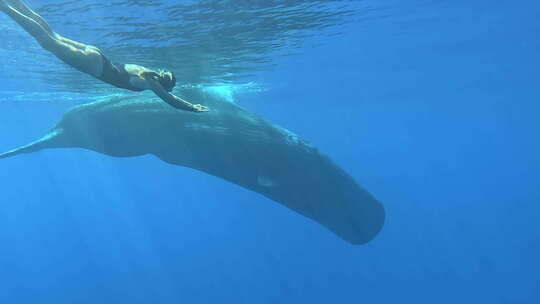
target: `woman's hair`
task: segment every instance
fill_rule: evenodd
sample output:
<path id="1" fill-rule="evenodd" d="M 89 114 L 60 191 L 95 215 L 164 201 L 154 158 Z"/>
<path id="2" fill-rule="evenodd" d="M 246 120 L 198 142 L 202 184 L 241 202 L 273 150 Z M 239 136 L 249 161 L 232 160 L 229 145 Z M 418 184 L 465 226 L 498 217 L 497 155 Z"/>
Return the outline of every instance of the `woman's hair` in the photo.
<path id="1" fill-rule="evenodd" d="M 163 86 L 163 88 L 170 92 L 174 87 L 176 83 L 176 79 L 173 73 L 169 71 L 165 70 L 158 70 L 158 79 L 159 83 Z"/>

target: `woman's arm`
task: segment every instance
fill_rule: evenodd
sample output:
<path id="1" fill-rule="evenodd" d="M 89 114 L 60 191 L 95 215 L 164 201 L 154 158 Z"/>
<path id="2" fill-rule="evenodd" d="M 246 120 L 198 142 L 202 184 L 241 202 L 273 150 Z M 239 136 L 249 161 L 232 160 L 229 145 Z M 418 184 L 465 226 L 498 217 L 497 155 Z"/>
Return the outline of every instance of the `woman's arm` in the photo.
<path id="1" fill-rule="evenodd" d="M 164 101 L 173 107 L 178 109 L 199 112 L 204 112 L 208 111 L 208 108 L 202 105 L 198 104 L 193 104 L 186 101 L 181 98 L 170 93 L 165 90 L 157 80 L 153 77 L 145 77 L 149 84 L 153 92 Z"/>

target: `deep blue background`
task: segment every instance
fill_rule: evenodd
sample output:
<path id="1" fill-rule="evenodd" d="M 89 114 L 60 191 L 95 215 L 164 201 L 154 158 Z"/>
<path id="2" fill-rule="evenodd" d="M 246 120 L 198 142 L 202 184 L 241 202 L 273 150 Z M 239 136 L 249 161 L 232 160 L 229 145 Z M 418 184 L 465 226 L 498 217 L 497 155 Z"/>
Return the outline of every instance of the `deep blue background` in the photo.
<path id="1" fill-rule="evenodd" d="M 375 240 L 364 246 L 351 246 L 315 223 L 259 195 L 200 172 L 165 164 L 152 156 L 118 159 L 82 150 L 51 150 L 0 161 L 0 303 L 461 303 L 540 303 L 540 250 L 539 123 L 540 5 L 535 1 L 438 1 L 413 1 L 407 4 L 389 1 L 379 20 L 347 24 L 341 34 L 317 40 L 318 47 L 302 49 L 302 55 L 276 58 L 276 67 L 252 76 L 266 90 L 256 93 L 238 93 L 235 100 L 241 105 L 303 136 L 329 155 L 387 207 L 387 226 Z M 11 96 L 37 89 L 21 79 L 12 79 L 5 69 L 0 75 L 3 84 L 0 101 L 0 149 L 7 150 L 41 136 L 72 103 L 64 101 L 67 93 L 42 93 L 37 101 L 30 95 L 15 102 Z M 14 25 L 2 16 L 0 25 Z M 72 96 L 80 103 L 91 97 Z"/>

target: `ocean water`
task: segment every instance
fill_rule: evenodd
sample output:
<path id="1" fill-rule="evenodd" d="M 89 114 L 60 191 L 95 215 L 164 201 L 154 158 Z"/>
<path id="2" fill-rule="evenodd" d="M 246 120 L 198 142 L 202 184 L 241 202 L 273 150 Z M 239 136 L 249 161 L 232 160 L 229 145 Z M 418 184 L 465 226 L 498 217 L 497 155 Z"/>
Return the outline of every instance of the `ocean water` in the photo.
<path id="1" fill-rule="evenodd" d="M 351 245 L 316 223 L 256 193 L 200 171 L 166 164 L 153 156 L 116 158 L 81 149 L 52 149 L 0 160 L 0 303 L 496 303 L 540 303 L 540 195 L 539 88 L 540 70 L 540 5 L 535 1 L 430 1 L 426 0 L 396 1 L 184 1 L 132 0 L 119 2 L 27 0 L 63 36 L 98 46 L 112 59 L 174 70 L 179 81 L 175 94 L 194 87 L 214 91 L 224 98 L 300 135 L 330 157 L 386 207 L 386 226 L 375 239 L 364 245 Z M 40 46 L 13 21 L 0 13 L 0 151 L 6 151 L 39 138 L 72 106 L 115 96 L 134 94 L 102 83 L 63 64 Z"/>

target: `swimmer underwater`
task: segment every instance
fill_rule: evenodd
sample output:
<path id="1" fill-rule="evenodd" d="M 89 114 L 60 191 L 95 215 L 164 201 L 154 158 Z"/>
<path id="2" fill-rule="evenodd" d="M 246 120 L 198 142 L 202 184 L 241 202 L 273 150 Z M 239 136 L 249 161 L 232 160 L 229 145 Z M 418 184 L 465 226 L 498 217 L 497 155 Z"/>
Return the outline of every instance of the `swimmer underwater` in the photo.
<path id="1" fill-rule="evenodd" d="M 176 84 L 176 79 L 172 72 L 163 70 L 156 71 L 134 64 L 123 64 L 112 62 L 96 47 L 77 42 L 63 37 L 52 30 L 44 19 L 21 0 L 0 0 L 0 10 L 10 17 L 35 38 L 38 43 L 46 50 L 52 53 L 64 62 L 78 70 L 119 88 L 137 91 L 151 90 L 164 101 L 173 107 L 179 109 L 197 112 L 207 112 L 208 108 L 199 104 L 192 104 L 170 93 Z"/>

